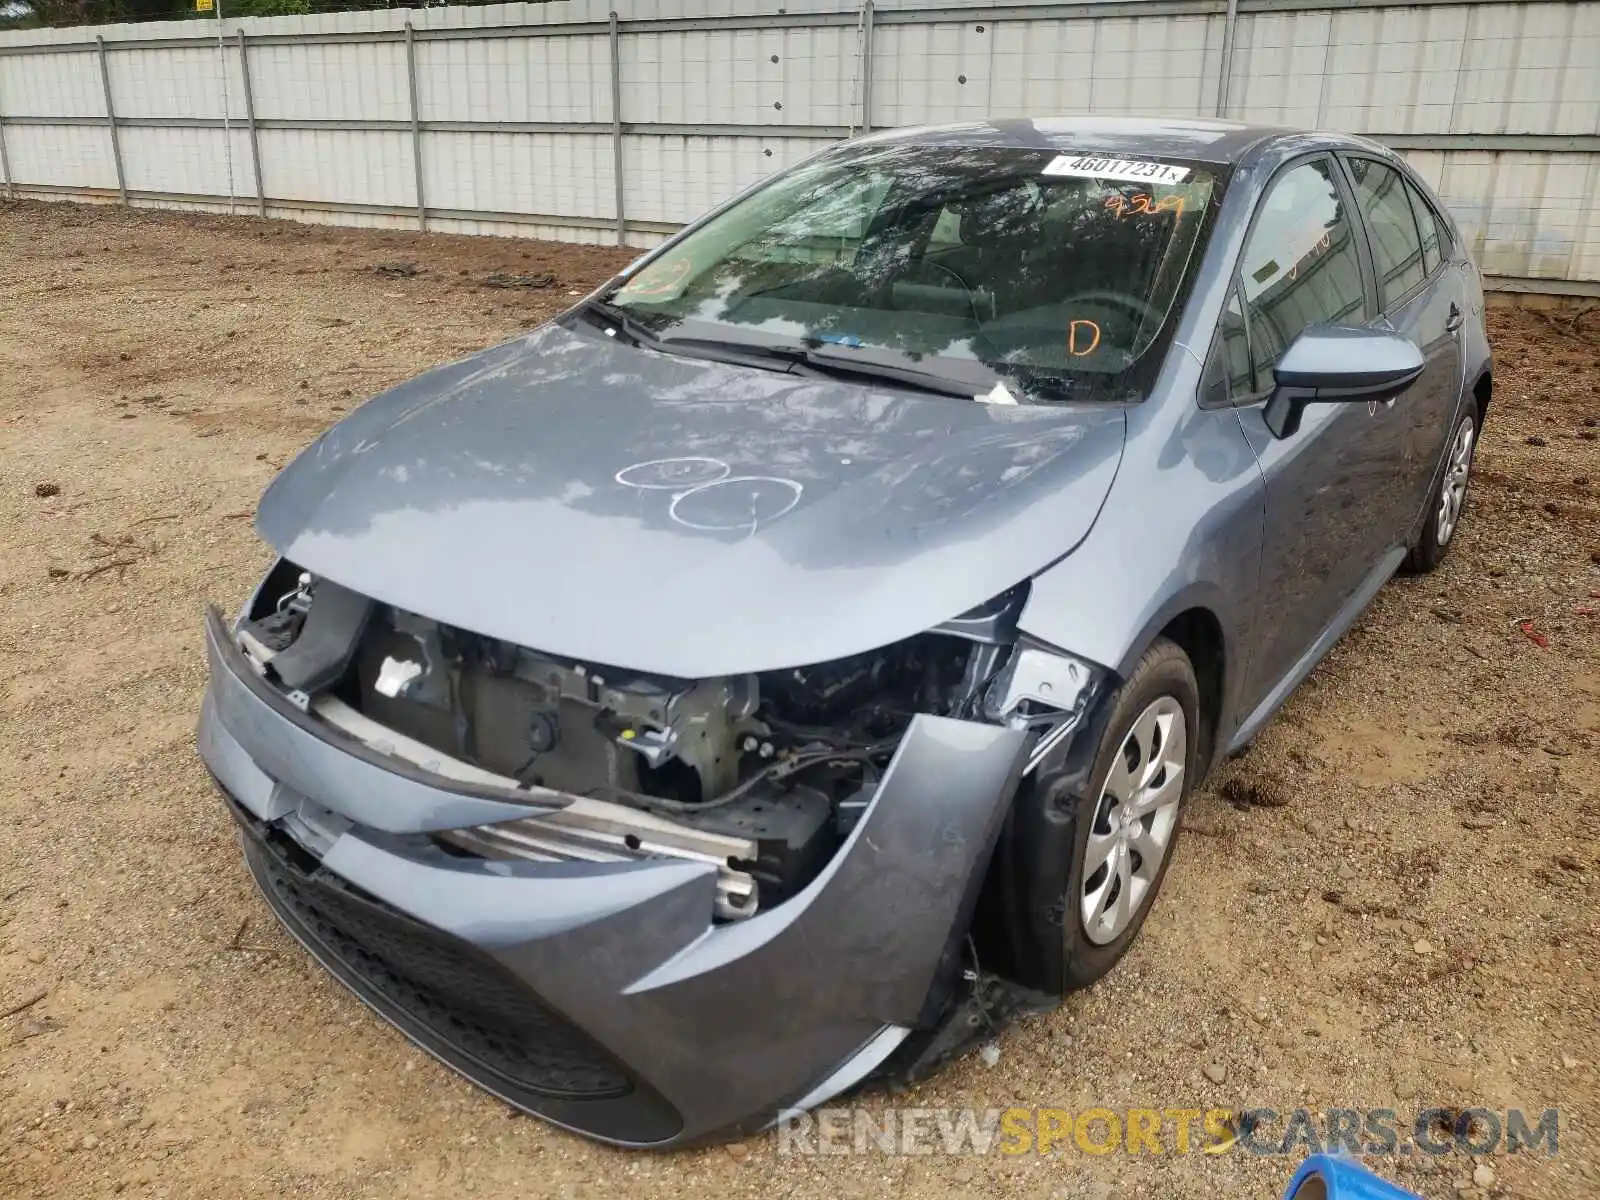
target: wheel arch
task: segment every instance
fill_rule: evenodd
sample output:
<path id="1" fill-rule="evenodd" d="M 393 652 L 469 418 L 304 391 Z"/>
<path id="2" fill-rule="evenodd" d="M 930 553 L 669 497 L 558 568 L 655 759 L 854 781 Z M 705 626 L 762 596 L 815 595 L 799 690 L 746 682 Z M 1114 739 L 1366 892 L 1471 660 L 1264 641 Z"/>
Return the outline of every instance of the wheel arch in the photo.
<path id="1" fill-rule="evenodd" d="M 1209 607 L 1193 606 L 1173 616 L 1150 641 L 1152 645 L 1158 636 L 1168 639 L 1185 652 L 1195 673 L 1199 691 L 1200 713 L 1198 776 L 1202 780 L 1214 759 L 1227 684 L 1230 680 L 1227 643 L 1220 619 Z"/>
<path id="2" fill-rule="evenodd" d="M 1492 371 L 1486 367 L 1480 374 L 1472 388 L 1472 392 L 1476 405 L 1476 417 L 1480 435 L 1485 422 L 1493 390 Z"/>
<path id="3" fill-rule="evenodd" d="M 1202 780 L 1215 759 L 1218 746 L 1226 741 L 1239 682 L 1243 675 L 1238 657 L 1244 641 L 1241 631 L 1231 629 L 1222 616 L 1231 610 L 1215 587 L 1198 585 L 1173 596 L 1151 615 L 1114 669 L 1119 681 L 1127 678 L 1157 639 L 1164 637 L 1178 645 L 1190 660 L 1199 686 L 1201 710 L 1200 751 L 1198 777 Z"/>

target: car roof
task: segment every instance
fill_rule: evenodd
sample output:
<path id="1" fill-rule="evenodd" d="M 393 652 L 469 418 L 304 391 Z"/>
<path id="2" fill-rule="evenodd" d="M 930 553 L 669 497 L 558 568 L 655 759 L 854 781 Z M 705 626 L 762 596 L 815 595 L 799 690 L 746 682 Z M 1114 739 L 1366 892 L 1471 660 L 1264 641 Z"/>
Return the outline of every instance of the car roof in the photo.
<path id="1" fill-rule="evenodd" d="M 1264 142 L 1292 136 L 1305 145 L 1321 140 L 1328 144 L 1354 144 L 1354 140 L 1284 127 L 1248 124 L 1221 120 L 1160 117 L 1082 115 L 999 120 L 890 130 L 856 140 L 861 142 L 1036 148 L 1060 151 L 1096 152 L 1176 158 L 1215 164 L 1235 164 Z"/>

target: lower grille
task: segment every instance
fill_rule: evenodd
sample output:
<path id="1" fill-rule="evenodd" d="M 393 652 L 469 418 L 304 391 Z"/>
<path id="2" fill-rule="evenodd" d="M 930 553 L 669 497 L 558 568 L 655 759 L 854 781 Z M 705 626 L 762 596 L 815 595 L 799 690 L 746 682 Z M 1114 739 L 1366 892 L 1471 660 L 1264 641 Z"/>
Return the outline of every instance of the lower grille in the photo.
<path id="1" fill-rule="evenodd" d="M 279 910 L 375 995 L 423 1027 L 482 1072 L 490 1073 L 518 1090 L 561 1100 L 601 1100 L 623 1096 L 632 1089 L 628 1076 L 588 1038 L 542 1004 L 497 963 L 467 945 L 341 883 L 301 872 L 280 849 L 259 841 L 252 846 L 262 880 Z"/>

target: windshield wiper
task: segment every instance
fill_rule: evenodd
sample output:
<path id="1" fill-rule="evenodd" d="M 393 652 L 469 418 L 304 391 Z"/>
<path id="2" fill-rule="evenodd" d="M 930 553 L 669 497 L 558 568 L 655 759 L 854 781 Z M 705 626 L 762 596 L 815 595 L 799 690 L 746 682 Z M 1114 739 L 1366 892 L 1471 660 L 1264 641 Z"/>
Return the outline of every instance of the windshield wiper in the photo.
<path id="1" fill-rule="evenodd" d="M 662 336 L 620 308 L 596 297 L 581 301 L 577 308 L 591 318 L 621 333 L 635 344 L 662 353 L 778 370 L 797 375 L 886 382 L 934 394 L 970 399 L 989 390 L 998 376 L 986 381 L 963 381 L 912 366 L 824 354 L 804 344 L 787 345 L 708 338 Z"/>
<path id="2" fill-rule="evenodd" d="M 592 298 L 581 302 L 575 309 L 611 332 L 620 332 L 635 345 L 665 354 L 727 363 L 783 372 L 788 372 L 792 365 L 788 358 L 768 355 L 765 346 L 687 337 L 666 337 L 650 328 L 620 307 L 597 298 Z"/>
<path id="3" fill-rule="evenodd" d="M 578 310 L 621 333 L 636 344 L 658 349 L 662 349 L 662 340 L 659 335 L 622 309 L 601 299 L 591 297 L 580 302 L 577 306 Z"/>
<path id="4" fill-rule="evenodd" d="M 808 347 L 790 352 L 802 369 L 835 377 L 865 379 L 895 383 L 930 393 L 970 399 L 993 385 L 982 386 L 911 366 L 845 358 L 823 354 Z"/>
<path id="5" fill-rule="evenodd" d="M 682 346 L 689 354 L 720 348 L 747 361 L 762 360 L 773 365 L 782 364 L 791 373 L 803 376 L 819 376 L 861 381 L 868 380 L 888 382 L 930 393 L 970 399 L 993 384 L 979 385 L 910 366 L 824 354 L 809 346 L 714 340 L 668 338 L 663 348 L 669 351 Z"/>

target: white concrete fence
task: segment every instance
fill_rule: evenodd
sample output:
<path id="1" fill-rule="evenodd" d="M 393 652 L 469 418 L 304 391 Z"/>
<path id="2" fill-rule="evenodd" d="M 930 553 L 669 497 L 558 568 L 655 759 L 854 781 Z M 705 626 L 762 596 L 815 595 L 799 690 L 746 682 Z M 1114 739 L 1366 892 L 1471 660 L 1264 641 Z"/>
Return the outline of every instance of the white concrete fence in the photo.
<path id="1" fill-rule="evenodd" d="M 1362 132 L 1404 151 L 1452 207 L 1496 287 L 1600 296 L 1600 0 L 1105 0 L 1003 4 L 956 0 L 936 9 L 890 0 L 848 8 L 848 0 L 614 0 L 559 0 L 553 3 L 356 12 L 307 17 L 154 23 L 0 33 L 0 184 L 8 195 L 78 198 L 336 222 L 648 245 L 738 189 L 840 137 L 886 126 L 1084 111 L 1230 118 Z"/>

